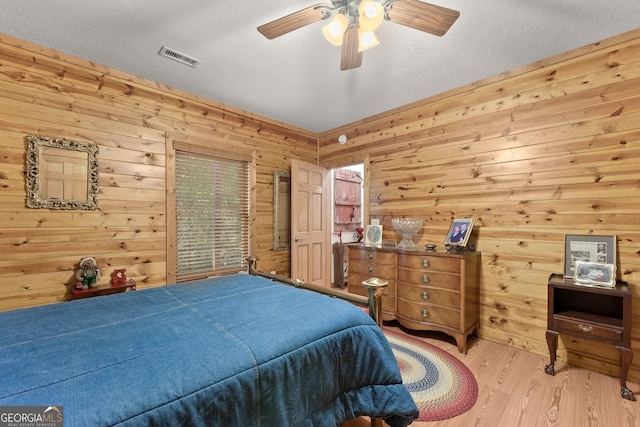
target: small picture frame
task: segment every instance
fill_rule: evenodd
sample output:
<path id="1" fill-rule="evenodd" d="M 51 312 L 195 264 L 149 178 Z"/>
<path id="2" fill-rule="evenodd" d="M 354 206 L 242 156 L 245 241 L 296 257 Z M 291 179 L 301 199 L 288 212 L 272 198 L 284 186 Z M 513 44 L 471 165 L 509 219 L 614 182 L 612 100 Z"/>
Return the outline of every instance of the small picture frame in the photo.
<path id="1" fill-rule="evenodd" d="M 590 263 L 599 263 L 616 265 L 616 236 L 598 235 L 577 235 L 565 234 L 565 244 L 564 277 L 573 277 L 576 270 L 576 263 L 579 261 Z"/>
<path id="2" fill-rule="evenodd" d="M 364 241 L 365 245 L 371 245 L 381 247 L 382 245 L 382 225 L 376 225 L 372 224 L 367 226 L 365 232 Z"/>
<path id="3" fill-rule="evenodd" d="M 592 262 L 576 261 L 575 266 L 575 270 L 573 279 L 576 284 L 594 286 L 610 287 L 611 288 L 616 286 L 616 265 L 614 264 Z"/>
<path id="4" fill-rule="evenodd" d="M 446 238 L 444 242 L 445 246 L 449 246 L 466 247 L 474 224 L 474 219 L 470 218 L 465 218 L 463 219 L 454 219 L 448 232 Z"/>

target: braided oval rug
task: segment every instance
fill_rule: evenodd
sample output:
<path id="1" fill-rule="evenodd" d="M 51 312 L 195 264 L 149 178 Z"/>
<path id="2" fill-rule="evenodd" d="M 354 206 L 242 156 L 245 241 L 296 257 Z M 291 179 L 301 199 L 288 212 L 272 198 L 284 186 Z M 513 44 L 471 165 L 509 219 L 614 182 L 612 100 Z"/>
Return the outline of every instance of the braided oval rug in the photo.
<path id="1" fill-rule="evenodd" d="M 402 333 L 383 328 L 385 335 L 390 343 L 399 365 L 403 381 L 413 398 L 420 411 L 419 421 L 435 421 L 449 419 L 464 413 L 474 405 L 478 396 L 478 387 L 476 379 L 470 370 L 458 359 L 447 352 L 433 345 Z"/>

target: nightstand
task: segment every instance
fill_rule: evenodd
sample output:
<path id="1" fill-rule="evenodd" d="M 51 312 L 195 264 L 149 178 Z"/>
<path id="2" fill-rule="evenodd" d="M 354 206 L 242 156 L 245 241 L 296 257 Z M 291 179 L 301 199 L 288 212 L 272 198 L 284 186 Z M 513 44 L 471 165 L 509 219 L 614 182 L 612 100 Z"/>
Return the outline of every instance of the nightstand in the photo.
<path id="1" fill-rule="evenodd" d="M 550 375 L 555 375 L 554 365 L 556 360 L 557 341 L 559 333 L 563 333 L 582 338 L 613 344 L 620 353 L 620 375 L 621 397 L 630 400 L 635 400 L 634 393 L 626 386 L 626 379 L 633 357 L 631 346 L 631 298 L 632 294 L 626 282 L 617 282 L 616 286 L 611 288 L 581 285 L 575 284 L 572 278 L 566 278 L 559 274 L 552 274 L 548 281 L 548 310 L 546 338 L 550 355 L 550 363 L 545 366 L 545 372 Z"/>

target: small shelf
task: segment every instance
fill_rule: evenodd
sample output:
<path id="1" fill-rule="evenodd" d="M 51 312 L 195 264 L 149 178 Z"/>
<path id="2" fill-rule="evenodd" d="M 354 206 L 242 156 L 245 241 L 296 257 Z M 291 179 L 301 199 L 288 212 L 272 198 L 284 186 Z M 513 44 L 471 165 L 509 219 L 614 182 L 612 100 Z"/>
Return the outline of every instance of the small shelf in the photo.
<path id="1" fill-rule="evenodd" d="M 106 295 L 123 292 L 129 290 L 135 291 L 136 287 L 135 283 L 129 282 L 123 285 L 109 286 L 101 286 L 92 288 L 84 289 L 80 289 L 74 288 L 72 292 L 72 300 L 86 298 L 94 296 L 99 296 Z"/>

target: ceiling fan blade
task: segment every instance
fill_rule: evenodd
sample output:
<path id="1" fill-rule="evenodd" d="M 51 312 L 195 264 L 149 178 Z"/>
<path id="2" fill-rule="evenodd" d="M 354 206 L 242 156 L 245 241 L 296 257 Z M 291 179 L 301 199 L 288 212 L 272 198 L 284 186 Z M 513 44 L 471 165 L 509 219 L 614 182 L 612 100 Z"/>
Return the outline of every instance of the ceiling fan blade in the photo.
<path id="1" fill-rule="evenodd" d="M 272 39 L 321 20 L 328 16 L 333 9 L 332 5 L 324 3 L 325 4 L 317 4 L 298 11 L 258 27 L 257 30 L 267 38 Z"/>
<path id="2" fill-rule="evenodd" d="M 387 14 L 387 19 L 391 22 L 406 26 L 422 31 L 439 36 L 444 35 L 461 14 L 457 11 L 417 0 L 395 0 L 390 5 Z"/>
<path id="3" fill-rule="evenodd" d="M 362 62 L 362 52 L 357 51 L 359 47 L 358 34 L 358 26 L 352 25 L 347 28 L 344 35 L 341 53 L 341 62 L 340 69 L 342 71 L 360 67 Z"/>

